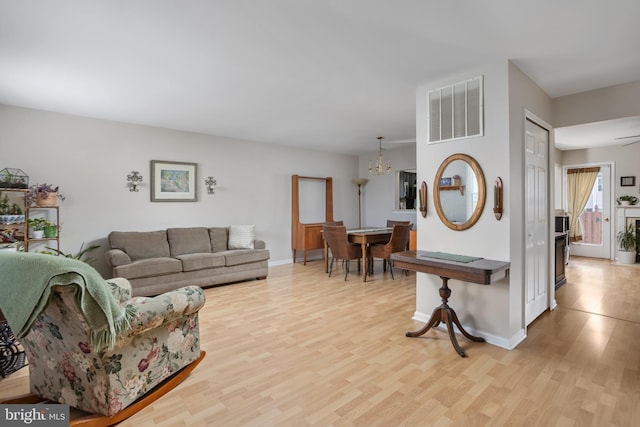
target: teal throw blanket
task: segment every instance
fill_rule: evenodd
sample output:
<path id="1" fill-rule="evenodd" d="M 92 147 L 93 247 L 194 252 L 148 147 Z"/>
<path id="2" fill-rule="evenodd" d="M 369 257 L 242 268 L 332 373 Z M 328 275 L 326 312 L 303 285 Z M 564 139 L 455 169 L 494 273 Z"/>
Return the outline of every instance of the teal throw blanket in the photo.
<path id="1" fill-rule="evenodd" d="M 84 262 L 64 257 L 38 253 L 0 252 L 0 306 L 9 324 L 18 338 L 23 337 L 28 333 L 32 325 L 49 300 L 53 286 L 72 286 L 75 291 L 75 299 L 79 310 L 83 313 L 90 328 L 89 344 L 94 351 L 98 352 L 113 348 L 118 332 L 129 326 L 129 319 L 136 313 L 133 306 L 122 307 L 112 294 L 109 286 L 97 271 Z"/>

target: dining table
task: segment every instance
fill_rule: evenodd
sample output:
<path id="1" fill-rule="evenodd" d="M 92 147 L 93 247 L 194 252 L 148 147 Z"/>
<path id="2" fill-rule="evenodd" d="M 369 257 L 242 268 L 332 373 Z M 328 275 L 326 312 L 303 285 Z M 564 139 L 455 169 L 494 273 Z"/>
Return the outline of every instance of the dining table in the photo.
<path id="1" fill-rule="evenodd" d="M 350 243 L 358 244 L 361 246 L 362 256 L 362 281 L 366 283 L 368 248 L 370 244 L 381 244 L 389 242 L 393 229 L 389 227 L 363 227 L 365 228 L 347 229 L 347 235 Z M 329 268 L 328 244 L 325 239 L 324 242 L 324 250 L 325 270 L 328 274 Z"/>

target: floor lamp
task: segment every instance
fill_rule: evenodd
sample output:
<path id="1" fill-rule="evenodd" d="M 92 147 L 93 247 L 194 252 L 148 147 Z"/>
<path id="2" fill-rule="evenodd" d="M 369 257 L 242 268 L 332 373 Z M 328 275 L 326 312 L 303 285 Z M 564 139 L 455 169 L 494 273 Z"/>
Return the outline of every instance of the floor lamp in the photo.
<path id="1" fill-rule="evenodd" d="M 362 218 L 361 213 L 361 187 L 367 183 L 369 179 L 361 178 L 357 178 L 353 179 L 353 181 L 358 187 L 358 211 L 359 215 L 358 220 L 358 228 L 362 228 L 361 221 Z"/>

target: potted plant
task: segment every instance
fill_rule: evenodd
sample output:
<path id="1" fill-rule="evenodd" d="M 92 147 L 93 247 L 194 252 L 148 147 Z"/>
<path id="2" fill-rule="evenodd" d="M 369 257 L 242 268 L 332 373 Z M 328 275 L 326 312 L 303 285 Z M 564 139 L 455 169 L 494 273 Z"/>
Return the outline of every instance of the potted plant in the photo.
<path id="1" fill-rule="evenodd" d="M 24 250 L 22 243 L 18 236 L 16 235 L 19 230 L 19 228 L 8 226 L 2 228 L 4 229 L 0 229 L 0 251 L 19 251 Z"/>
<path id="2" fill-rule="evenodd" d="M 56 206 L 57 200 L 64 201 L 65 197 L 58 192 L 59 187 L 45 183 L 31 186 L 28 193 L 25 196 L 27 206 L 33 205 L 34 203 L 38 206 Z"/>
<path id="3" fill-rule="evenodd" d="M 9 196 L 5 194 L 3 197 L 1 190 L 0 192 L 0 224 L 20 223 L 24 222 L 25 217 L 24 216 L 22 210 L 18 204 L 14 203 L 10 204 Z"/>
<path id="4" fill-rule="evenodd" d="M 49 224 L 44 226 L 43 230 L 44 232 L 44 236 L 47 238 L 55 238 L 57 233 L 57 226 L 49 221 Z"/>
<path id="5" fill-rule="evenodd" d="M 50 227 L 54 225 L 51 222 L 45 219 L 41 218 L 29 218 L 27 221 L 30 227 L 31 238 L 35 239 L 39 239 L 43 238 L 44 232 L 45 227 Z"/>
<path id="6" fill-rule="evenodd" d="M 48 251 L 42 251 L 42 253 L 62 256 L 82 261 L 88 264 L 92 263 L 95 260 L 87 254 L 96 249 L 100 248 L 100 245 L 91 245 L 85 248 L 84 247 L 84 241 L 79 250 L 76 254 L 69 253 L 65 253 L 60 250 L 55 248 L 47 247 Z"/>
<path id="7" fill-rule="evenodd" d="M 618 205 L 625 206 L 634 205 L 638 203 L 638 199 L 636 196 L 628 195 L 622 195 L 616 199 Z"/>
<path id="8" fill-rule="evenodd" d="M 629 223 L 627 227 L 619 232 L 617 235 L 617 239 L 620 248 L 618 252 L 618 262 L 625 264 L 634 264 L 636 257 L 636 244 L 637 246 L 635 226 L 633 223 Z"/>

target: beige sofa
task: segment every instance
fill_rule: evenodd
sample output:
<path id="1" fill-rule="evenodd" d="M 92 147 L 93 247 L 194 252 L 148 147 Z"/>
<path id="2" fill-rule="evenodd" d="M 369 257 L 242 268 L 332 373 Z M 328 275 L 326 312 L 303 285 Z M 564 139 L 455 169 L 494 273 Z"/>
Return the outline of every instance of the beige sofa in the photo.
<path id="1" fill-rule="evenodd" d="M 231 250 L 229 245 L 230 227 L 170 228 L 166 230 L 143 232 L 111 232 L 108 237 L 110 248 L 106 254 L 106 261 L 112 269 L 112 276 L 127 278 L 131 284 L 134 296 L 152 296 L 185 286 L 192 285 L 204 287 L 253 279 L 263 279 L 267 277 L 269 253 L 263 240 L 253 240 L 238 244 L 238 239 L 232 239 Z"/>

